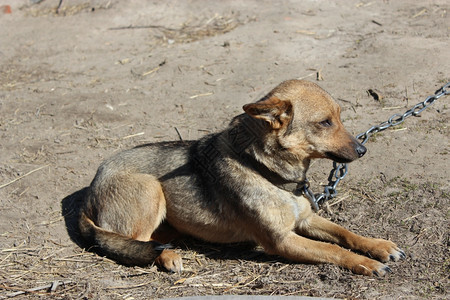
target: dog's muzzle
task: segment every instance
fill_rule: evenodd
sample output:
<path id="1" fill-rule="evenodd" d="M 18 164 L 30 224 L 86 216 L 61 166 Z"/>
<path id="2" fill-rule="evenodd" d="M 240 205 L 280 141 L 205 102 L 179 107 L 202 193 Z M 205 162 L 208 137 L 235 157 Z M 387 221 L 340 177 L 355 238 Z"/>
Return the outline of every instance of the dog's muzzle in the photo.
<path id="1" fill-rule="evenodd" d="M 353 141 L 349 146 L 342 148 L 338 151 L 334 152 L 325 152 L 326 157 L 336 162 L 341 163 L 347 163 L 351 162 L 356 159 L 360 158 L 367 152 L 367 148 L 360 143 L 356 140 L 353 140 Z"/>

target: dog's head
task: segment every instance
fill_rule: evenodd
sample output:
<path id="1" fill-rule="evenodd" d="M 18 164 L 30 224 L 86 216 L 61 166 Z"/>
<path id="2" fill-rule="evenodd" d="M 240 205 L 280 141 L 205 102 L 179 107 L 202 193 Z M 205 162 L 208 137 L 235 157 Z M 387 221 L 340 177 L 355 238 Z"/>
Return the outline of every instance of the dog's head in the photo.
<path id="1" fill-rule="evenodd" d="M 316 158 L 328 158 L 338 162 L 350 162 L 364 155 L 367 149 L 353 137 L 344 127 L 340 118 L 340 107 L 327 92 L 314 83 L 301 80 L 290 80 L 282 83 L 274 89 L 266 96 L 258 102 L 245 105 L 243 109 L 250 116 L 263 122 L 265 129 L 264 139 L 270 146 L 269 152 L 278 151 L 289 153 L 289 157 L 295 157 L 300 161 Z"/>

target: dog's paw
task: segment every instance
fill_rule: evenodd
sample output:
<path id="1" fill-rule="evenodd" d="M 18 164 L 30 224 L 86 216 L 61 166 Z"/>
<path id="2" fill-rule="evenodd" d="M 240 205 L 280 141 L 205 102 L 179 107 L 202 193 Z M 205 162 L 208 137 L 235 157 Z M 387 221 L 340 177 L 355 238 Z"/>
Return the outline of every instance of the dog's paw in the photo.
<path id="1" fill-rule="evenodd" d="M 393 261 L 398 261 L 400 259 L 406 259 L 406 255 L 404 251 L 399 248 L 397 248 L 394 252 L 389 255 L 389 259 Z"/>
<path id="2" fill-rule="evenodd" d="M 385 275 L 388 273 L 392 273 L 392 270 L 387 266 L 377 261 L 367 258 L 366 258 L 354 265 L 351 269 L 354 273 L 369 276 L 374 276 L 372 275 L 378 276 L 380 277 Z"/>
<path id="3" fill-rule="evenodd" d="M 392 261 L 397 261 L 401 259 L 405 259 L 406 257 L 405 252 L 399 248 L 398 248 L 396 244 L 390 241 L 382 239 L 372 239 L 371 247 L 367 252 L 370 256 L 383 262 Z"/>
<path id="4" fill-rule="evenodd" d="M 165 269 L 170 272 L 175 272 L 180 273 L 183 269 L 182 258 L 177 254 L 171 250 L 166 249 L 161 252 L 161 254 L 156 258 L 155 263 L 157 264 Z"/>

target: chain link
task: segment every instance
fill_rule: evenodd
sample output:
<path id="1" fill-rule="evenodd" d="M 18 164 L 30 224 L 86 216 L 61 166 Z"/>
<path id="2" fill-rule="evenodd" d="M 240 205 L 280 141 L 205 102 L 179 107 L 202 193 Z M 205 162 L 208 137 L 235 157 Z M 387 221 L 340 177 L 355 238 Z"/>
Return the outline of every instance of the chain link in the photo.
<path id="1" fill-rule="evenodd" d="M 394 114 L 386 121 L 371 127 L 366 131 L 357 135 L 356 137 L 364 146 L 371 136 L 379 132 L 402 123 L 410 116 L 419 116 L 422 111 L 423 111 L 441 97 L 450 94 L 450 82 L 449 82 L 436 91 L 434 95 L 429 96 L 422 102 L 417 103 L 415 106 L 408 110 L 403 114 Z M 324 192 L 319 194 L 314 194 L 310 187 L 309 183 L 307 180 L 303 183 L 298 185 L 296 189 L 296 194 L 302 193 L 307 197 L 310 202 L 312 207 L 315 211 L 319 211 L 319 207 L 327 201 L 333 198 L 337 195 L 337 186 L 342 179 L 348 174 L 348 165 L 345 163 L 339 163 L 333 162 L 333 167 L 328 178 L 329 182 L 324 188 Z"/>

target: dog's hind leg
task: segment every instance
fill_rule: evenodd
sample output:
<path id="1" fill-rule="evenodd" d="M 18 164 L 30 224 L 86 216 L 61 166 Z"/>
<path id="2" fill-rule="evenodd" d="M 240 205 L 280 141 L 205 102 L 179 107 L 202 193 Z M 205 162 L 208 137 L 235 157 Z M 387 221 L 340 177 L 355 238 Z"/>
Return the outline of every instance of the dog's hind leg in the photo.
<path id="1" fill-rule="evenodd" d="M 84 213 L 84 217 L 91 220 L 83 221 L 83 215 L 80 221 L 80 228 L 84 235 L 92 236 L 94 244 L 100 248 L 101 252 L 125 264 L 147 264 L 154 261 L 170 271 L 181 271 L 182 267 L 181 258 L 173 251 L 165 249 L 161 251 L 161 247 L 151 239 L 152 234 L 164 219 L 166 212 L 166 202 L 161 184 L 154 176 L 138 173 L 120 173 L 102 178 L 93 182 Z"/>

